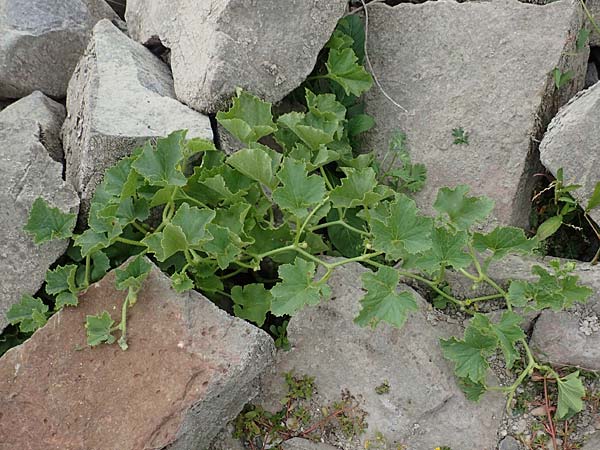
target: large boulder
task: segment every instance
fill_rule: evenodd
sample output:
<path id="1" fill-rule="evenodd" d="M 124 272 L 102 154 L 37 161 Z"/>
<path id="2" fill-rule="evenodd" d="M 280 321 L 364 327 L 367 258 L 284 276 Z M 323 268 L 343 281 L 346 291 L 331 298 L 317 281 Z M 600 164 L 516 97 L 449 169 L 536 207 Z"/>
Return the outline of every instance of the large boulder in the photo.
<path id="1" fill-rule="evenodd" d="M 105 170 L 151 137 L 164 136 L 178 129 L 188 129 L 188 137 L 201 137 L 213 140 L 213 135 L 209 118 L 186 107 L 175 99 L 172 77 L 168 67 L 147 49 L 130 39 L 108 20 L 102 20 L 95 26 L 88 48 L 80 61 L 70 82 L 67 99 L 68 116 L 63 127 L 63 139 L 67 164 L 66 177 L 76 188 L 82 198 L 82 215 L 86 213 L 97 184 L 102 180 Z"/>
<path id="2" fill-rule="evenodd" d="M 77 212 L 79 201 L 74 189 L 62 179 L 63 165 L 51 158 L 51 151 L 57 151 L 52 145 L 59 143 L 60 127 L 65 115 L 64 107 L 39 93 L 35 93 L 15 103 L 0 112 L 0 274 L 0 331 L 7 325 L 6 312 L 24 294 L 33 294 L 41 287 L 47 270 L 66 249 L 68 244 L 66 240 L 46 243 L 40 246 L 35 245 L 31 236 L 23 231 L 33 202 L 40 196 L 64 212 Z"/>
<path id="3" fill-rule="evenodd" d="M 357 281 L 366 270 L 358 265 L 338 267 L 329 282 L 332 289 L 331 299 L 317 306 L 304 309 L 290 320 L 288 327 L 288 339 L 293 348 L 288 352 L 280 352 L 271 373 L 265 377 L 259 400 L 264 400 L 266 407 L 275 410 L 282 408 L 278 400 L 285 396 L 285 387 L 282 374 L 288 372 L 314 377 L 317 404 L 328 405 L 340 400 L 343 390 L 357 400 L 359 408 L 365 412 L 368 428 L 362 438 L 373 441 L 376 433 L 381 432 L 388 443 L 402 443 L 412 450 L 429 450 L 443 445 L 456 449 L 494 450 L 497 443 L 496 435 L 502 419 L 504 400 L 498 395 L 488 394 L 481 403 L 469 402 L 456 384 L 451 364 L 443 358 L 438 340 L 447 334 L 428 322 L 424 310 L 411 314 L 405 326 L 400 330 L 381 323 L 376 329 L 358 327 L 353 321 L 360 308 L 359 301 L 364 294 Z M 379 396 L 375 389 L 387 379 L 390 388 L 388 393 Z M 365 444 L 358 444 L 351 449 L 363 449 Z M 426 302 L 416 294 L 422 307 Z M 453 332 L 462 333 L 459 326 Z"/>
<path id="4" fill-rule="evenodd" d="M 135 306 L 129 311 L 127 325 L 129 349 L 124 352 L 116 345 L 87 346 L 84 326 L 86 316 L 108 311 L 117 319 L 126 293 L 115 289 L 114 271 L 79 297 L 79 307 L 65 309 L 54 316 L 24 344 L 8 351 L 0 360 L 0 406 L 3 416 L 0 422 L 1 449 L 56 450 L 124 450 L 153 449 L 192 450 L 206 448 L 222 426 L 236 415 L 257 390 L 257 378 L 271 361 L 273 350 L 272 339 L 261 330 L 220 310 L 210 301 L 195 291 L 177 295 L 171 288 L 169 278 L 154 267 L 145 281 Z"/>
<path id="5" fill-rule="evenodd" d="M 328 40 L 348 4 L 348 0 L 280 0 L 276 1 L 236 0 L 208 0 L 200 2 L 189 0 L 128 0 L 126 18 L 131 36 L 138 41 L 150 45 L 160 43 L 170 50 L 170 59 L 175 81 L 175 90 L 179 99 L 197 110 L 211 113 L 221 109 L 234 94 L 236 87 L 242 87 L 269 101 L 278 101 L 298 86 L 313 69 L 319 52 Z"/>
<path id="6" fill-rule="evenodd" d="M 541 160 L 545 167 L 556 175 L 559 169 L 563 169 L 565 183 L 581 185 L 581 188 L 570 193 L 585 207 L 593 193 L 596 183 L 600 182 L 600 124 L 598 120 L 600 113 L 600 82 L 583 91 L 562 108 L 552 121 L 540 145 L 540 154 Z M 593 209 L 589 214 L 596 222 L 600 223 L 600 209 Z"/>
<path id="7" fill-rule="evenodd" d="M 104 0 L 0 0 L 0 97 L 17 98 L 25 96 L 36 90 L 40 90 L 52 97 L 61 98 L 66 95 L 68 81 L 86 45 L 94 25 L 102 18 L 114 19 L 118 17 Z"/>
<path id="8" fill-rule="evenodd" d="M 369 32 L 368 49 L 374 72 L 386 93 L 408 111 L 395 106 L 376 86 L 367 95 L 367 112 L 375 117 L 377 125 L 369 134 L 367 145 L 382 154 L 395 130 L 401 130 L 408 135 L 408 147 L 413 159 L 426 165 L 428 172 L 426 188 L 416 196 L 420 205 L 430 209 L 440 187 L 468 184 L 476 195 L 485 194 L 496 201 L 494 216 L 499 222 L 524 226 L 528 223 L 531 194 L 537 168 L 536 139 L 540 139 L 547 123 L 556 110 L 583 86 L 589 49 L 574 50 L 576 36 L 583 22 L 582 12 L 578 1 L 564 0 L 541 6 L 522 3 L 516 0 L 495 0 L 490 2 L 473 2 L 459 3 L 452 1 L 427 2 L 419 5 L 401 3 L 393 7 L 378 2 L 369 7 Z M 558 90 L 551 74 L 554 68 L 573 72 L 573 79 Z M 461 128 L 468 134 L 468 144 L 454 144 L 453 130 Z"/>

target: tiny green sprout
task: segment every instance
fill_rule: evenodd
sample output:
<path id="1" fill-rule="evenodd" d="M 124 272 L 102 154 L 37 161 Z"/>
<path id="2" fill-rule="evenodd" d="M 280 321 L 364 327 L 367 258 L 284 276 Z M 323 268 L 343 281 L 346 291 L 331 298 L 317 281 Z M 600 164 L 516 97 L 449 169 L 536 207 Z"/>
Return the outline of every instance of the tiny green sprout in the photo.
<path id="1" fill-rule="evenodd" d="M 556 88 L 559 89 L 571 81 L 574 77 L 574 73 L 571 71 L 563 72 L 557 67 L 555 67 L 552 72 L 552 73 Z"/>
<path id="2" fill-rule="evenodd" d="M 379 385 L 375 388 L 375 392 L 379 395 L 381 395 L 386 394 L 390 392 L 390 385 L 388 380 L 386 379 Z"/>
<path id="3" fill-rule="evenodd" d="M 452 130 L 452 135 L 454 138 L 453 144 L 458 145 L 464 144 L 467 145 L 469 144 L 469 138 L 470 134 L 463 129 L 462 127 L 459 127 Z"/>

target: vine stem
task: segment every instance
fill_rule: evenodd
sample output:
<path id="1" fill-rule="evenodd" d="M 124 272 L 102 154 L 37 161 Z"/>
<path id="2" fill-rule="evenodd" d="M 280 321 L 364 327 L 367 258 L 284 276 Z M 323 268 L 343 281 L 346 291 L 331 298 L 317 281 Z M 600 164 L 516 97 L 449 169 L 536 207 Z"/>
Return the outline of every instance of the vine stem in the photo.
<path id="1" fill-rule="evenodd" d="M 314 231 L 336 225 L 342 226 L 353 232 L 360 234 L 364 236 L 369 236 L 371 235 L 367 232 L 354 227 L 348 224 L 342 220 L 337 220 L 335 221 L 327 222 L 310 228 L 309 231 Z"/>
<path id="2" fill-rule="evenodd" d="M 302 224 L 297 230 L 294 242 L 294 245 L 299 245 L 300 239 L 302 234 L 308 223 L 311 219 L 316 213 L 325 203 L 329 201 L 329 197 L 327 196 L 314 207 Z"/>
<path id="3" fill-rule="evenodd" d="M 85 258 L 85 273 L 84 284 L 84 288 L 85 290 L 89 286 L 90 282 L 91 262 L 91 255 L 87 254 Z"/>
<path id="4" fill-rule="evenodd" d="M 141 242 L 125 238 L 119 236 L 114 239 L 118 242 L 121 242 L 126 244 L 136 246 L 147 247 L 146 244 L 141 243 Z"/>

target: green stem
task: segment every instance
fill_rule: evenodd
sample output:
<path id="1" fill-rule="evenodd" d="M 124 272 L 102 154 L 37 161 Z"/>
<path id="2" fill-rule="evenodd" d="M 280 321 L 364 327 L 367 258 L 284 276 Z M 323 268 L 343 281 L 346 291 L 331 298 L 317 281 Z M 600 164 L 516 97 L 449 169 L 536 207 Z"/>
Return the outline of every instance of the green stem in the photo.
<path id="1" fill-rule="evenodd" d="M 312 81 L 322 79 L 328 79 L 329 77 L 329 75 L 316 75 L 307 78 L 307 81 Z"/>
<path id="2" fill-rule="evenodd" d="M 118 242 L 121 242 L 130 245 L 143 247 L 147 247 L 146 244 L 136 241 L 125 238 L 119 236 L 114 239 Z"/>
<path id="3" fill-rule="evenodd" d="M 192 256 L 189 250 L 184 250 L 184 255 L 188 266 L 194 264 L 194 261 Z"/>
<path id="4" fill-rule="evenodd" d="M 189 201 L 203 208 L 209 209 L 209 207 L 205 204 L 197 199 L 190 196 L 186 193 L 183 190 L 179 189 L 180 193 L 179 191 L 180 194 L 184 199 Z"/>
<path id="5" fill-rule="evenodd" d="M 493 294 L 491 295 L 483 296 L 466 299 L 464 301 L 465 305 L 469 306 L 470 305 L 477 302 L 491 300 L 500 298 L 504 298 L 504 294 Z"/>
<path id="6" fill-rule="evenodd" d="M 85 258 L 85 273 L 84 284 L 84 288 L 85 290 L 89 286 L 90 282 L 91 264 L 91 257 L 88 253 Z"/>
<path id="7" fill-rule="evenodd" d="M 128 347 L 126 339 L 127 315 L 127 309 L 131 301 L 131 297 L 136 295 L 130 286 L 128 294 L 122 305 L 121 318 L 121 323 L 119 324 L 119 328 L 121 332 L 121 335 L 118 341 L 118 343 L 122 350 L 127 350 Z"/>
<path id="8" fill-rule="evenodd" d="M 219 277 L 222 280 L 228 279 L 233 277 L 245 271 L 245 269 L 244 268 L 240 268 L 228 274 L 223 275 Z"/>
<path id="9" fill-rule="evenodd" d="M 360 234 L 364 236 L 369 236 L 371 235 L 367 232 L 354 227 L 348 224 L 342 220 L 338 220 L 329 222 L 317 225 L 309 229 L 311 232 L 314 231 L 336 225 L 342 226 L 353 232 Z"/>
<path id="10" fill-rule="evenodd" d="M 319 169 L 321 175 L 325 182 L 327 187 L 330 191 L 334 189 L 334 188 L 329 179 L 326 173 L 324 168 L 321 166 Z"/>
<path id="11" fill-rule="evenodd" d="M 316 205 L 312 210 L 299 228 L 297 228 L 296 234 L 294 242 L 294 245 L 299 245 L 302 234 L 308 223 L 311 219 L 322 206 L 329 201 L 329 197 L 327 195 L 323 200 Z"/>
<path id="12" fill-rule="evenodd" d="M 139 224 L 135 221 L 133 223 L 132 221 L 132 226 L 145 235 L 149 234 L 147 233 L 149 232 L 145 229 Z"/>

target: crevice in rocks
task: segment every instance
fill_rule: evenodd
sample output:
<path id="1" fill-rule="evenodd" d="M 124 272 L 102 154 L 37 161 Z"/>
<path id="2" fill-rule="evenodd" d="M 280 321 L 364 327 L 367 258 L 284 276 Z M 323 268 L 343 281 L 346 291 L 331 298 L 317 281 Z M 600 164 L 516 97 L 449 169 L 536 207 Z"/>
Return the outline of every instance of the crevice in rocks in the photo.
<path id="1" fill-rule="evenodd" d="M 171 65 L 171 50 L 163 44 L 159 36 L 154 35 L 143 44 L 156 56 L 164 62 L 170 67 Z"/>
<path id="2" fill-rule="evenodd" d="M 124 19 L 126 7 L 126 0 L 106 0 L 106 1 L 111 8 L 118 14 L 121 19 Z"/>
<path id="3" fill-rule="evenodd" d="M 221 139 L 218 127 L 218 123 L 216 119 L 216 114 L 210 114 L 208 115 L 210 122 L 211 127 L 213 134 L 213 141 L 215 145 L 218 150 L 223 151 Z"/>
<path id="4" fill-rule="evenodd" d="M 420 4 L 428 2 L 434 2 L 439 0 L 368 0 L 364 3 L 383 3 L 390 6 L 396 6 L 400 4 L 406 3 L 415 4 Z M 557 0 L 517 0 L 522 3 L 537 5 L 540 6 L 544 6 L 551 3 Z M 474 2 L 478 3 L 494 1 L 492 0 L 456 0 L 457 3 L 467 3 Z M 350 4 L 360 7 L 361 5 L 361 0 L 352 0 Z"/>

